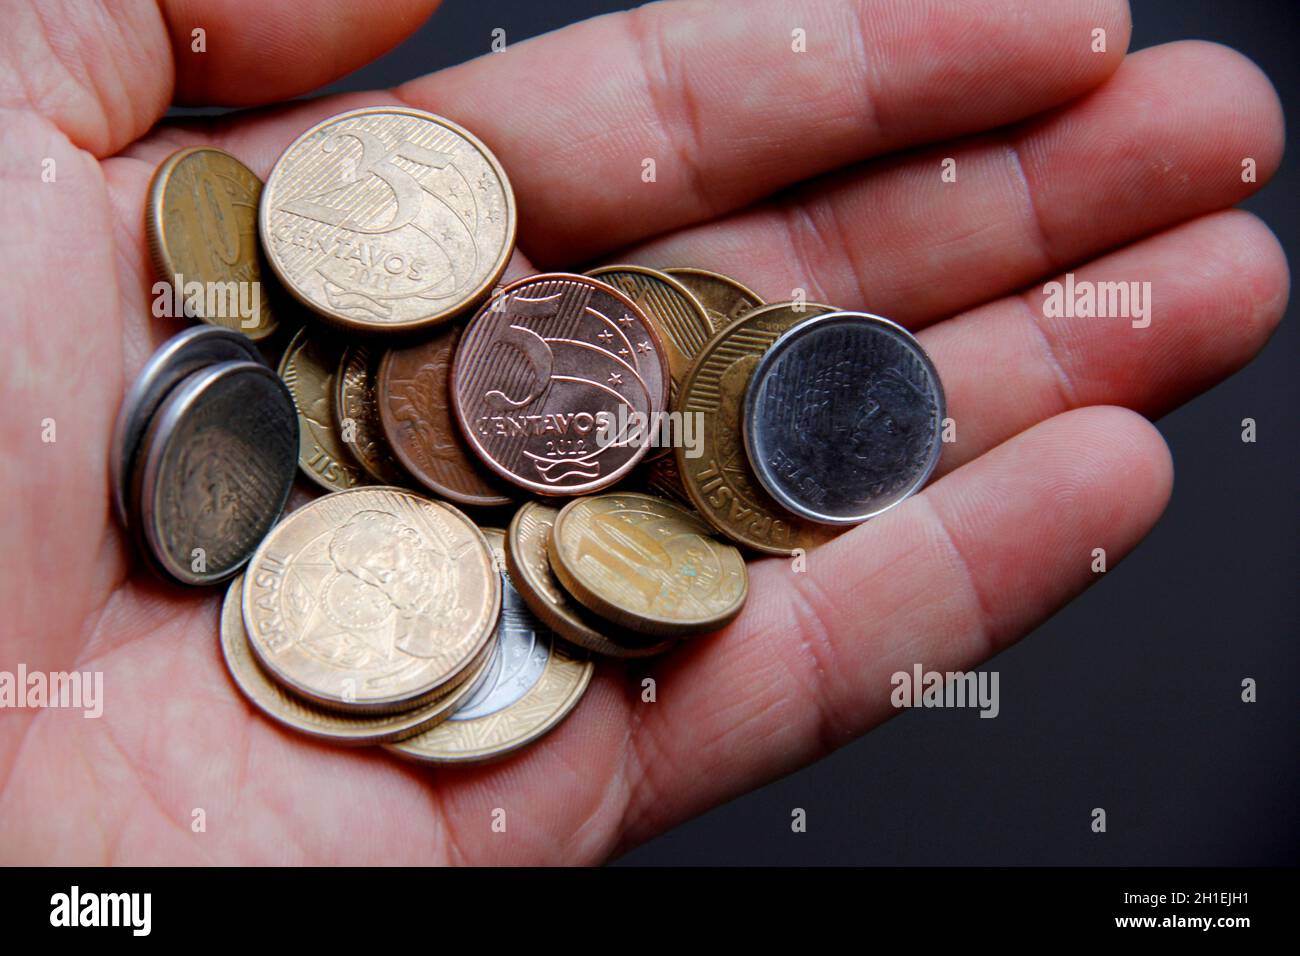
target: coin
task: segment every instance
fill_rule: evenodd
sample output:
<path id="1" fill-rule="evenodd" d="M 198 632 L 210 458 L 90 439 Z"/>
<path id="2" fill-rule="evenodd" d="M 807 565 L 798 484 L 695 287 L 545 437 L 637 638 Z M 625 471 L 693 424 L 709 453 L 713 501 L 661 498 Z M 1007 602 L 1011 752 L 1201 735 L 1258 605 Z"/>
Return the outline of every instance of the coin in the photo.
<path id="1" fill-rule="evenodd" d="M 536 616 L 563 638 L 596 653 L 619 658 L 645 657 L 661 653 L 672 647 L 675 641 L 648 642 L 644 635 L 627 631 L 610 622 L 602 620 L 571 600 L 554 576 L 548 554 L 548 546 L 558 509 L 530 501 L 519 507 L 506 534 L 505 556 L 510 577 L 524 601 Z"/>
<path id="2" fill-rule="evenodd" d="M 300 733 L 341 745 L 373 744 L 404 739 L 432 727 L 462 704 L 478 687 L 487 671 L 492 646 L 485 647 L 473 673 L 463 682 L 446 693 L 417 708 L 392 714 L 358 715 L 337 713 L 310 705 L 278 685 L 257 661 L 250 648 L 243 620 L 242 606 L 243 574 L 232 580 L 222 604 L 220 623 L 221 650 L 230 677 L 242 694 L 261 712 L 278 723 Z"/>
<path id="3" fill-rule="evenodd" d="M 179 583 L 197 585 L 218 583 L 234 575 L 244 564 L 282 512 L 292 486 L 296 463 L 297 421 L 290 396 L 282 382 L 266 366 L 248 360 L 214 363 L 190 375 L 169 393 L 154 414 L 134 462 L 131 509 L 141 519 L 134 525 L 137 539 L 158 570 Z"/>
<path id="4" fill-rule="evenodd" d="M 452 413 L 450 397 L 450 373 L 455 347 L 462 331 L 456 325 L 438 329 L 431 338 L 420 344 L 388 350 L 381 361 L 378 375 L 377 396 L 380 420 L 391 449 L 413 477 L 436 494 L 463 505 L 490 506 L 508 504 L 512 499 L 506 485 L 485 467 L 463 437 Z"/>
<path id="5" fill-rule="evenodd" d="M 292 394 L 299 420 L 300 432 L 299 465 L 302 472 L 316 484 L 328 491 L 344 490 L 368 483 L 364 473 L 343 444 L 335 413 L 335 379 L 342 355 L 342 346 L 317 330 L 304 327 L 295 334 L 281 359 L 279 373 Z"/>
<path id="6" fill-rule="evenodd" d="M 628 473 L 647 451 L 646 427 L 667 402 L 667 374 L 658 337 L 638 307 L 618 290 L 596 279 L 570 274 L 541 274 L 510 284 L 483 306 L 468 325 L 456 353 L 452 373 L 452 401 L 457 419 L 472 448 L 493 471 L 522 488 L 544 495 L 574 495 L 605 488 Z"/>
<path id="7" fill-rule="evenodd" d="M 466 130 L 447 119 L 409 108 L 377 107 L 344 112 L 315 125 L 287 147 L 269 174 L 259 213 L 260 234 L 270 264 L 288 290 L 323 317 L 345 327 L 370 332 L 406 332 L 427 328 L 472 308 L 487 295 L 506 268 L 514 247 L 517 209 L 505 170 L 485 145 Z"/>
<path id="8" fill-rule="evenodd" d="M 551 566 L 558 580 L 575 599 L 600 616 L 643 634 L 673 637 L 722 627 L 738 614 L 747 596 L 747 567 L 738 549 L 713 537 L 712 530 L 699 517 L 663 498 L 645 494 L 616 492 L 575 499 L 559 511 L 548 546 Z"/>
<path id="9" fill-rule="evenodd" d="M 702 440 L 696 448 L 678 447 L 675 451 L 679 472 L 687 494 L 702 517 L 731 540 L 768 554 L 791 554 L 796 548 L 809 549 L 833 537 L 835 532 L 825 526 L 799 518 L 772 499 L 755 478 L 746 455 L 742 430 L 742 410 L 749 379 L 762 354 L 780 335 L 802 320 L 833 310 L 829 305 L 783 303 L 761 306 L 715 335 L 698 355 L 679 396 L 681 414 L 702 416 Z"/>
<path id="10" fill-rule="evenodd" d="M 738 281 L 726 275 L 701 269 L 679 267 L 662 270 L 683 285 L 705 309 L 714 332 L 719 331 L 749 311 L 765 304 L 758 295 Z"/>
<path id="11" fill-rule="evenodd" d="M 117 417 L 111 441 L 110 477 L 117 514 L 124 527 L 132 524 L 127 508 L 128 488 L 133 462 L 141 440 L 158 405 L 177 384 L 194 372 L 208 365 L 223 361 L 261 361 L 260 353 L 246 336 L 219 327 L 200 325 L 186 329 L 164 342 L 146 362 L 125 395 Z"/>
<path id="12" fill-rule="evenodd" d="M 171 284 L 184 314 L 243 333 L 252 340 L 262 340 L 275 332 L 276 321 L 263 279 L 257 224 L 258 205 L 263 186 L 261 180 L 239 160 L 224 151 L 210 147 L 190 147 L 171 154 L 153 174 L 146 203 L 145 232 L 152 261 L 159 278 Z M 200 284 L 200 295 L 189 294 L 191 282 Z"/>
<path id="13" fill-rule="evenodd" d="M 786 508 L 806 518 L 829 524 L 859 523 L 903 501 L 926 482 L 939 462 L 945 403 L 938 372 L 916 339 L 898 324 L 875 315 L 853 312 L 834 312 L 802 321 L 778 338 L 762 357 L 749 382 L 745 405 L 745 443 L 751 465 L 764 488 Z"/>
<path id="14" fill-rule="evenodd" d="M 404 486 L 408 481 L 406 473 L 394 457 L 383 432 L 376 392 L 377 385 L 378 353 L 365 344 L 354 344 L 344 349 L 335 378 L 335 418 L 339 426 L 339 436 L 355 461 L 361 465 L 370 476 L 381 484 Z"/>
<path id="15" fill-rule="evenodd" d="M 489 549 L 477 527 L 454 507 L 393 487 L 362 487 L 317 498 L 288 515 L 265 539 L 249 563 L 243 599 L 244 620 L 255 655 L 276 680 L 300 695 L 328 708 L 389 713 L 421 704 L 462 679 L 492 635 L 500 605 L 500 584 Z"/>
<path id="16" fill-rule="evenodd" d="M 432 729 L 398 743 L 386 745 L 386 749 L 408 759 L 432 763 L 476 762 L 502 757 L 532 743 L 559 724 L 577 705 L 589 683 L 595 667 L 585 654 L 569 647 L 533 616 L 504 571 L 501 575 L 502 609 L 488 675 L 479 689 L 448 718 Z M 503 562 L 503 531 L 484 528 L 484 532 L 499 561 Z"/>

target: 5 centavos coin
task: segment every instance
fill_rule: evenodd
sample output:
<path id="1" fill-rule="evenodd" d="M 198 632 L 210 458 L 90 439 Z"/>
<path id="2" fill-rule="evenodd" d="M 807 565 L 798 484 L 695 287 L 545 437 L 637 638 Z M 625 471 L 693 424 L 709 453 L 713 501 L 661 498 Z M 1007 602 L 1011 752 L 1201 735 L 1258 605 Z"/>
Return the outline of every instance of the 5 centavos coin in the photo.
<path id="1" fill-rule="evenodd" d="M 938 372 L 916 339 L 899 325 L 878 316 L 853 312 L 835 312 L 808 319 L 785 332 L 765 353 L 750 379 L 745 406 L 745 442 L 750 461 L 763 487 L 786 508 L 809 519 L 830 524 L 859 523 L 901 502 L 924 484 L 936 468 L 942 449 L 941 432 L 946 408 Z"/>
<path id="2" fill-rule="evenodd" d="M 589 684 L 595 666 L 585 655 L 561 641 L 531 613 L 503 571 L 501 578 L 503 603 L 494 651 L 484 683 L 447 719 L 432 729 L 386 748 L 403 757 L 428 763 L 453 763 L 483 761 L 504 756 L 531 743 L 558 725 L 574 708 Z M 484 533 L 501 560 L 503 532 L 484 528 Z"/>
<path id="3" fill-rule="evenodd" d="M 378 107 L 344 112 L 311 128 L 286 148 L 270 173 L 260 206 L 259 229 L 270 266 L 293 294 L 324 317 L 345 327 L 372 332 L 405 332 L 426 328 L 470 309 L 489 292 L 503 272 L 514 248 L 516 206 L 505 171 L 483 142 L 450 120 L 408 108 Z"/>
<path id="4" fill-rule="evenodd" d="M 476 672 L 450 691 L 417 708 L 392 714 L 358 715 L 338 713 L 312 706 L 278 685 L 258 663 L 250 648 L 243 622 L 242 605 L 243 575 L 232 580 L 222 605 L 220 627 L 221 649 L 229 674 L 239 690 L 259 710 L 273 720 L 297 732 L 342 745 L 373 744 L 404 739 L 433 726 L 458 707 L 476 690 L 486 673 L 491 649 L 490 644 L 481 653 Z"/>
<path id="5" fill-rule="evenodd" d="M 736 548 L 713 537 L 712 530 L 696 515 L 662 498 L 643 494 L 618 492 L 576 499 L 564 507 L 556 518 L 548 547 L 551 567 L 566 591 L 592 612 L 640 633 L 670 637 L 723 627 L 739 613 L 747 596 L 748 580 L 744 559 Z"/>
<path id="6" fill-rule="evenodd" d="M 335 378 L 335 418 L 339 427 L 339 436 L 356 461 L 380 484 L 403 485 L 408 483 L 407 475 L 394 457 L 383 432 L 377 396 L 378 353 L 369 346 L 360 344 L 345 347 Z"/>
<path id="7" fill-rule="evenodd" d="M 324 334 L 304 327 L 297 332 L 286 348 L 278 370 L 293 397 L 300 423 L 299 467 L 314 483 L 328 491 L 344 490 L 367 483 L 365 475 L 343 443 L 335 414 L 335 379 L 342 356 L 342 346 Z"/>
<path id="8" fill-rule="evenodd" d="M 391 712 L 417 706 L 464 679 L 493 632 L 500 606 L 501 586 L 491 553 L 477 527 L 456 508 L 397 488 L 363 487 L 318 498 L 288 515 L 263 542 L 249 563 L 243 597 L 244 621 L 255 656 L 280 684 L 325 707 L 353 711 Z"/>
<path id="9" fill-rule="evenodd" d="M 619 291 L 599 280 L 572 274 L 541 274 L 508 285 L 481 308 L 464 332 L 452 366 L 452 401 L 458 421 L 471 446 L 494 472 L 524 488 L 543 495 L 574 495 L 601 489 L 624 477 L 647 452 L 650 427 L 667 402 L 668 377 L 658 337 L 640 309 Z"/>
<path id="10" fill-rule="evenodd" d="M 127 526 L 133 523 L 127 512 L 128 484 L 132 471 L 132 464 L 140 442 L 158 405 L 179 382 L 205 366 L 224 361 L 263 361 L 257 348 L 246 337 L 228 330 L 211 326 L 194 326 L 179 333 L 162 344 L 141 369 L 123 400 L 111 440 L 110 469 L 115 507 L 120 521 Z"/>
<path id="11" fill-rule="evenodd" d="M 262 181 L 230 153 L 210 147 L 183 148 L 169 156 L 153 174 L 146 205 L 146 239 L 158 278 L 172 284 L 184 314 L 238 331 L 256 341 L 272 335 L 277 325 L 262 279 L 257 217 Z M 190 295 L 190 288 L 200 289 L 200 294 Z"/>
<path id="12" fill-rule="evenodd" d="M 134 467 L 132 509 L 140 519 L 133 527 L 156 568 L 180 583 L 196 585 L 217 583 L 233 576 L 245 563 L 282 512 L 294 479 L 297 443 L 297 420 L 289 393 L 275 374 L 259 362 L 221 362 L 194 373 L 173 389 L 159 407 L 141 443 Z"/>
<path id="13" fill-rule="evenodd" d="M 679 267 L 662 270 L 683 285 L 704 308 L 715 333 L 751 310 L 765 304 L 757 294 L 733 278 L 719 273 L 699 269 Z"/>
<path id="14" fill-rule="evenodd" d="M 450 398 L 450 374 L 455 347 L 460 335 L 459 327 L 449 326 L 436 330 L 432 338 L 417 345 L 387 350 L 380 363 L 377 387 L 379 417 L 390 447 L 412 476 L 432 492 L 459 504 L 484 507 L 508 504 L 512 499 L 507 486 L 483 466 L 464 438 L 454 418 Z"/>
<path id="15" fill-rule="evenodd" d="M 742 412 L 747 386 L 760 357 L 779 336 L 799 322 L 821 313 L 833 311 L 832 307 L 807 303 L 776 303 L 757 308 L 714 336 L 697 357 L 678 398 L 682 416 L 699 415 L 702 419 L 702 439 L 694 449 L 679 446 L 675 451 L 678 468 L 685 490 L 701 516 L 730 539 L 766 554 L 788 554 L 797 548 L 808 549 L 835 536 L 831 529 L 798 517 L 775 502 L 754 477 L 745 451 L 742 426 Z"/>
<path id="16" fill-rule="evenodd" d="M 675 641 L 648 642 L 645 635 L 627 631 L 610 622 L 602 620 L 571 600 L 556 579 L 550 565 L 548 547 L 558 509 L 535 502 L 526 502 L 516 513 L 506 534 L 505 554 L 510 577 L 524 601 L 537 617 L 562 637 L 584 648 L 603 655 L 624 658 L 643 657 L 661 653 L 672 647 Z"/>

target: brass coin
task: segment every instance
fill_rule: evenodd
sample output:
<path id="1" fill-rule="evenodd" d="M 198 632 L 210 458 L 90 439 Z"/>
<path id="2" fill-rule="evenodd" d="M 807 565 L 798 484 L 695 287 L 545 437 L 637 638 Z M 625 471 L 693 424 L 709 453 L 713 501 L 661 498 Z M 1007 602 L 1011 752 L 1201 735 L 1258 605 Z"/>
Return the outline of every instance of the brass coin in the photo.
<path id="1" fill-rule="evenodd" d="M 305 327 L 295 334 L 281 359 L 278 371 L 293 396 L 299 419 L 299 466 L 302 472 L 316 484 L 328 491 L 344 490 L 368 483 L 364 473 L 343 444 L 335 414 L 335 379 L 342 355 L 342 346 L 327 336 Z"/>
<path id="2" fill-rule="evenodd" d="M 230 677 L 242 694 L 261 712 L 278 723 L 300 733 L 341 745 L 362 745 L 401 740 L 427 729 L 444 719 L 477 689 L 478 682 L 486 673 L 491 647 L 485 647 L 473 673 L 463 682 L 446 693 L 417 708 L 393 714 L 359 715 L 340 714 L 310 705 L 278 685 L 257 661 L 251 650 L 244 626 L 242 610 L 243 574 L 231 581 L 222 605 L 220 627 L 221 650 Z"/>
<path id="3" fill-rule="evenodd" d="M 398 743 L 385 745 L 391 752 L 412 760 L 430 763 L 454 763 L 475 762 L 503 757 L 533 742 L 558 725 L 576 706 L 590 682 L 595 667 L 584 653 L 569 647 L 533 616 L 503 570 L 501 574 L 502 610 L 487 675 L 479 689 L 446 720 L 430 730 Z M 498 529 L 482 529 L 500 564 L 504 568 L 504 534 Z"/>
<path id="4" fill-rule="evenodd" d="M 548 546 L 558 509 L 536 502 L 526 502 L 516 513 L 506 534 L 505 556 L 510 576 L 523 600 L 538 617 L 562 637 L 595 653 L 618 658 L 646 657 L 664 652 L 674 645 L 674 640 L 649 643 L 644 635 L 627 631 L 610 622 L 602 620 L 571 600 L 554 575 L 548 554 Z"/>
<path id="5" fill-rule="evenodd" d="M 377 386 L 379 418 L 391 449 L 413 477 L 432 492 L 459 504 L 486 507 L 508 504 L 513 500 L 505 485 L 483 466 L 462 435 L 451 408 L 450 376 L 454 352 L 462 330 L 455 325 L 437 329 L 433 337 L 417 345 L 387 350 L 380 363 Z"/>
<path id="6" fill-rule="evenodd" d="M 273 529 L 249 562 L 243 599 L 244 620 L 255 655 L 280 684 L 325 707 L 352 711 L 391 712 L 420 705 L 461 680 L 493 633 L 501 603 L 501 584 L 488 546 L 475 524 L 452 506 L 392 487 L 363 487 L 324 496 L 299 507 Z"/>
<path id="7" fill-rule="evenodd" d="M 758 295 L 738 281 L 726 275 L 702 269 L 679 267 L 663 269 L 664 273 L 675 279 L 685 287 L 705 309 L 714 332 L 719 331 L 746 313 L 765 304 Z"/>
<path id="8" fill-rule="evenodd" d="M 348 111 L 317 124 L 289 145 L 270 172 L 260 209 L 259 230 L 269 263 L 290 292 L 325 318 L 347 328 L 376 333 L 398 333 L 427 328 L 473 308 L 490 290 L 504 271 L 514 248 L 516 213 L 514 197 L 503 167 L 483 143 L 450 120 L 409 108 L 379 107 Z"/>
<path id="9" fill-rule="evenodd" d="M 358 344 L 345 347 L 335 378 L 335 413 L 339 428 L 339 436 L 355 460 L 380 484 L 405 486 L 409 481 L 406 472 L 396 460 L 384 434 L 376 395 L 379 352 L 366 345 Z"/>
<path id="10" fill-rule="evenodd" d="M 796 548 L 809 549 L 837 535 L 837 530 L 799 518 L 780 506 L 759 484 L 748 461 L 743 439 L 742 414 L 748 382 L 763 353 L 783 332 L 809 317 L 833 311 L 832 307 L 810 303 L 798 304 L 787 302 L 766 305 L 752 311 L 714 336 L 698 355 L 678 397 L 682 415 L 699 414 L 703 415 L 702 441 L 698 456 L 690 457 L 686 446 L 674 449 L 683 486 L 701 517 L 730 539 L 761 552 L 772 554 L 790 554 Z"/>
<path id="11" fill-rule="evenodd" d="M 657 459 L 644 466 L 639 476 L 644 490 L 669 499 L 682 506 L 693 510 L 694 506 L 684 487 L 677 464 L 675 455 L 668 455 Z"/>
<path id="12" fill-rule="evenodd" d="M 237 331 L 257 341 L 273 334 L 277 324 L 263 279 L 256 218 L 263 185 L 260 179 L 240 161 L 224 151 L 209 147 L 192 147 L 173 152 L 158 168 L 151 179 L 146 206 L 145 233 L 154 268 L 160 280 L 173 284 L 185 315 Z M 203 295 L 186 295 L 190 282 L 202 283 Z"/>
<path id="13" fill-rule="evenodd" d="M 748 580 L 744 559 L 734 546 L 717 540 L 701 518 L 663 498 L 644 494 L 616 492 L 576 499 L 564 507 L 556 518 L 548 549 L 552 570 L 570 595 L 596 614 L 643 634 L 671 637 L 720 628 L 739 614 L 747 595 Z"/>

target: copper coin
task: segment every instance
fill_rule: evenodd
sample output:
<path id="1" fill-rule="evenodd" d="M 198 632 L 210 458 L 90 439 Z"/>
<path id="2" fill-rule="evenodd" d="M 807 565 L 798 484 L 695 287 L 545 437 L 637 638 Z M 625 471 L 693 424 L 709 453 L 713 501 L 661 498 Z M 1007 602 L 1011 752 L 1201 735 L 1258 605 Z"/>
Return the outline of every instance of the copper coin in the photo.
<path id="1" fill-rule="evenodd" d="M 472 447 L 494 472 L 524 488 L 543 495 L 577 495 L 605 488 L 625 476 L 646 453 L 650 426 L 667 404 L 668 374 L 661 343 L 648 319 L 628 297 L 606 283 L 579 274 L 540 274 L 510 284 L 483 306 L 466 328 L 452 366 L 452 399 L 457 418 Z"/>
<path id="2" fill-rule="evenodd" d="M 339 436 L 357 462 L 380 484 L 401 486 L 409 483 L 408 476 L 395 458 L 383 431 L 376 394 L 378 366 L 381 353 L 366 344 L 354 344 L 344 350 L 335 379 L 335 410 Z"/>
<path id="3" fill-rule="evenodd" d="M 387 351 L 380 362 L 376 394 L 380 421 L 389 445 L 410 474 L 429 490 L 459 504 L 474 506 L 496 506 L 511 503 L 508 487 L 482 465 L 476 453 L 470 448 L 453 416 L 450 399 L 450 374 L 455 347 L 461 333 L 460 327 L 452 326 L 437 330 L 432 338 L 417 345 Z"/>

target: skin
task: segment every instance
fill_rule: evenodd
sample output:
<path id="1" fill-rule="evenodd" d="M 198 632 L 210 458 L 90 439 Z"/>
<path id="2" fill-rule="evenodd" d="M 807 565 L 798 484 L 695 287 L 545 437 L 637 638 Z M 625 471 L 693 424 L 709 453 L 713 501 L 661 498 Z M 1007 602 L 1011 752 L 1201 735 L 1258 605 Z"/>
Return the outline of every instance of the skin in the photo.
<path id="1" fill-rule="evenodd" d="M 928 670 L 968 670 L 1029 632 L 1093 581 L 1092 549 L 1105 548 L 1111 570 L 1156 522 L 1170 495 L 1173 465 L 1150 421 L 1233 373 L 1261 349 L 1285 310 L 1290 279 L 1282 249 L 1260 220 L 1229 207 L 1264 184 L 1281 161 L 1283 118 L 1270 82 L 1240 54 L 1206 43 L 1176 43 L 1124 57 L 1130 17 L 1123 2 L 808 0 L 794 25 L 780 0 L 662 4 L 586 22 L 390 90 L 257 110 L 209 124 L 158 124 L 169 102 L 270 105 L 355 68 L 412 32 L 432 7 L 424 0 L 176 3 L 59 4 L 12 1 L 0 41 L 0 206 L 5 212 L 0 483 L 8 498 L 0 535 L 0 670 L 102 670 L 106 699 L 100 720 L 61 710 L 0 711 L 0 854 L 7 863 L 594 863 L 819 757 L 891 717 L 889 674 L 922 661 Z M 324 747 L 282 731 L 247 706 L 224 674 L 216 639 L 220 593 L 162 586 L 145 573 L 111 514 L 105 453 L 121 394 L 147 354 L 179 325 L 152 318 L 141 211 L 151 170 L 177 146 L 209 143 L 228 149 L 265 177 L 279 151 L 309 124 L 343 109 L 398 101 L 443 114 L 475 130 L 509 170 L 519 202 L 521 251 L 509 274 L 627 259 L 657 266 L 691 264 L 733 274 L 774 300 L 801 286 L 811 299 L 869 308 L 917 330 L 943 376 L 958 437 L 926 491 L 809 556 L 806 574 L 778 558 L 751 563 L 751 600 L 734 624 L 638 671 L 603 662 L 582 706 L 540 745 L 496 766 L 430 771 L 382 755 Z M 1070 269 L 1078 279 L 1151 281 L 1156 313 L 1146 330 L 1122 320 L 1043 318 L 1041 284 Z M 658 702 L 639 702 L 644 674 L 657 679 Z M 807 30 L 807 53 L 789 52 L 793 26 Z M 207 30 L 208 53 L 190 52 L 193 26 Z M 1241 183 L 1242 158 L 1256 159 L 1258 182 Z M 508 834 L 492 833 L 493 808 L 507 810 Z M 1108 53 L 1091 52 L 1095 26 L 1107 30 Z M 956 159 L 957 183 L 941 182 L 941 160 Z M 656 158 L 657 182 L 641 182 L 644 157 Z M 45 418 L 57 422 L 57 442 L 40 441 Z M 41 182 L 44 158 L 56 161 L 57 182 Z M 205 810 L 206 832 L 192 832 L 192 809 Z"/>

